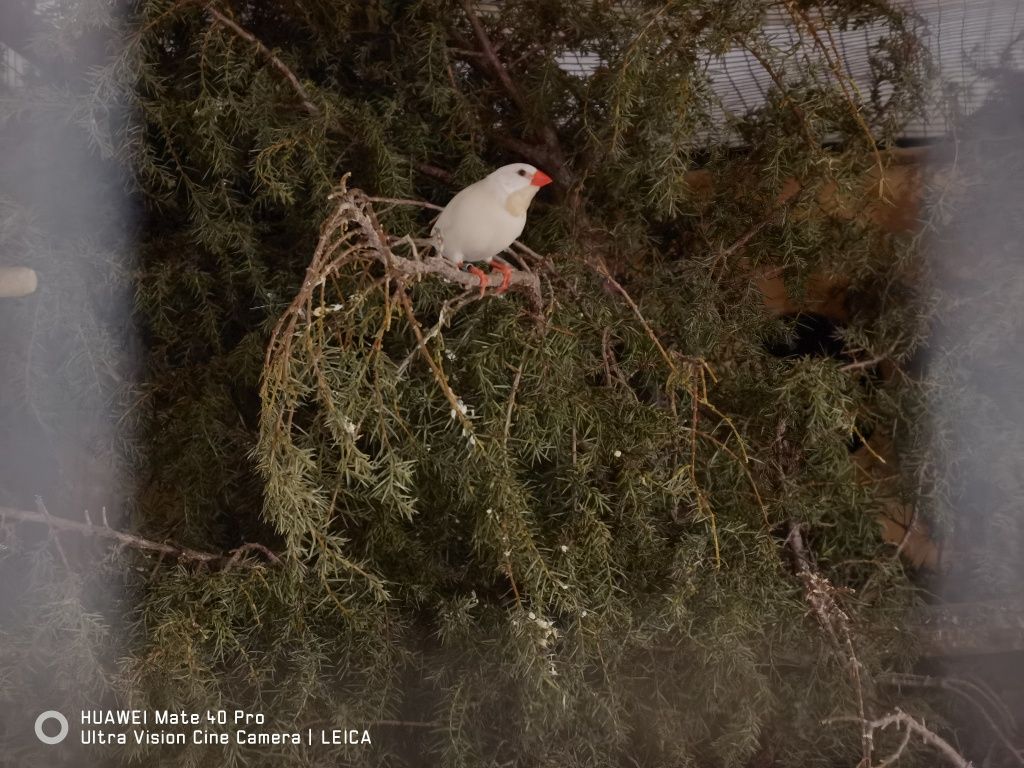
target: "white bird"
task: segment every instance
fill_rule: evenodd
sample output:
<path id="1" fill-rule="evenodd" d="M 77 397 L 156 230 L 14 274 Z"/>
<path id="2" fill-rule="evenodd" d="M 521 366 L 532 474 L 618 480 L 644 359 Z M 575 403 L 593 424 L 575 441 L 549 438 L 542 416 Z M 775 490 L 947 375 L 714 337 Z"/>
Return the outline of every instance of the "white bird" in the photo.
<path id="1" fill-rule="evenodd" d="M 503 278 L 497 293 L 504 293 L 509 287 L 512 271 L 509 265 L 497 256 L 516 240 L 524 229 L 528 207 L 539 189 L 552 181 L 548 175 L 528 164 L 518 163 L 504 166 L 457 193 L 440 213 L 431 233 L 442 255 L 459 267 L 477 276 L 480 281 L 481 296 L 489 282 L 489 276 L 471 262 L 485 262 L 502 273 Z"/>

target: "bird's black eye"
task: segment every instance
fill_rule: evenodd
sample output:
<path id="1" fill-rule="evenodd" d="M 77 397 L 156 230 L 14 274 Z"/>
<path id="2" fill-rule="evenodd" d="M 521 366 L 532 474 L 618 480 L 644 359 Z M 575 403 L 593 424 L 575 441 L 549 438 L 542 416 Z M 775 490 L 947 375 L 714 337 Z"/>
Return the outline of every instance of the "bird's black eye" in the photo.
<path id="1" fill-rule="evenodd" d="M 526 174 L 525 170 L 521 169 L 517 171 L 517 174 L 520 176 L 525 176 Z"/>

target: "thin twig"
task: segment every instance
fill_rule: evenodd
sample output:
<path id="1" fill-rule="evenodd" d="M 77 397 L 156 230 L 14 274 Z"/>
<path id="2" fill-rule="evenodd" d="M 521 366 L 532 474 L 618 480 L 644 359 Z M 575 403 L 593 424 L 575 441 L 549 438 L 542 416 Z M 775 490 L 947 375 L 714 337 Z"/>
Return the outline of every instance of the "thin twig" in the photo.
<path id="1" fill-rule="evenodd" d="M 883 362 L 888 359 L 888 355 L 881 355 L 865 360 L 857 361 L 844 365 L 839 368 L 840 371 L 845 372 L 860 370 L 873 367 Z"/>
<path id="2" fill-rule="evenodd" d="M 907 728 L 904 733 L 904 737 L 899 745 L 892 753 L 877 764 L 874 768 L 886 768 L 898 760 L 902 755 L 909 743 L 912 732 L 910 728 Z"/>
<path id="3" fill-rule="evenodd" d="M 460 296 L 445 301 L 440 310 L 436 324 L 423 336 L 422 343 L 418 341 L 415 348 L 409 353 L 396 370 L 396 375 L 400 377 L 414 358 L 432 339 L 438 335 L 453 315 L 464 307 L 480 298 L 476 289 L 464 291 Z"/>
<path id="4" fill-rule="evenodd" d="M 533 114 L 525 98 L 501 60 L 476 11 L 474 0 L 462 0 L 462 6 L 472 28 L 481 51 L 482 57 L 470 56 L 468 61 L 479 69 L 487 69 L 497 80 L 522 115 L 527 118 Z M 564 156 L 555 126 L 549 121 L 542 125 L 540 131 L 543 147 L 539 147 L 517 139 L 499 134 L 493 135 L 492 138 L 506 145 L 540 165 L 547 165 L 549 173 L 562 185 L 567 188 L 571 185 L 571 179 L 565 166 Z"/>
<path id="5" fill-rule="evenodd" d="M 303 108 L 309 115 L 316 117 L 323 115 L 323 110 L 314 103 L 294 72 L 260 40 L 250 32 L 211 6 L 207 6 L 207 11 L 214 20 L 242 39 L 254 46 L 260 55 L 270 63 L 287 81 L 299 98 Z M 446 184 L 452 184 L 455 176 L 450 172 L 433 164 L 409 159 L 410 166 L 424 175 L 438 180 Z"/>
<path id="6" fill-rule="evenodd" d="M 510 392 L 506 413 L 504 429 L 504 441 L 507 445 L 511 429 L 513 413 L 517 393 L 521 380 L 526 361 L 526 352 L 517 369 Z"/>
<path id="7" fill-rule="evenodd" d="M 861 724 L 862 768 L 871 768 L 873 756 L 873 729 L 867 719 L 862 665 L 856 654 L 849 625 L 849 618 L 836 599 L 837 589 L 814 568 L 804 544 L 799 524 L 791 520 L 786 542 L 792 554 L 797 573 L 804 585 L 805 597 L 820 627 L 825 631 L 848 674 L 856 697 L 858 715 L 857 719 Z"/>
<path id="8" fill-rule="evenodd" d="M 622 285 L 611 275 L 606 265 L 602 261 L 598 260 L 591 263 L 594 270 L 606 280 L 623 298 L 627 303 L 649 338 L 657 349 L 673 374 L 678 374 L 678 369 L 673 359 L 646 319 L 640 311 L 639 307 Z"/>
<path id="9" fill-rule="evenodd" d="M 310 115 L 317 116 L 322 114 L 320 108 L 313 102 L 293 71 L 286 65 L 259 39 L 213 7 L 209 5 L 206 10 L 215 20 L 238 36 L 252 44 L 259 52 L 289 83 L 299 97 L 303 107 Z"/>
<path id="10" fill-rule="evenodd" d="M 893 555 L 894 560 L 899 558 L 909 541 L 913 532 L 917 525 L 919 514 L 919 504 L 913 503 L 910 520 L 906 522 L 904 531 Z M 895 521 L 898 525 L 902 523 Z"/>
<path id="11" fill-rule="evenodd" d="M 398 198 L 375 196 L 369 196 L 366 198 L 372 202 L 380 202 L 389 203 L 397 205 L 404 205 L 415 206 L 431 210 L 442 211 L 444 207 L 420 200 L 405 198 Z"/>
<path id="12" fill-rule="evenodd" d="M 442 390 L 452 407 L 452 414 L 460 420 L 466 433 L 471 437 L 471 444 L 475 444 L 475 437 L 473 433 L 473 427 L 465 412 L 465 406 L 452 389 L 443 368 L 436 362 L 426 347 L 426 343 L 422 330 L 413 310 L 411 302 L 403 284 L 399 279 L 398 292 L 398 297 L 407 318 L 417 340 L 417 347 L 430 368 L 438 385 Z"/>
<path id="13" fill-rule="evenodd" d="M 824 28 L 831 44 L 831 52 L 826 45 L 810 15 L 791 0 L 785 0 L 785 5 L 798 30 L 802 21 L 835 77 L 856 123 L 864 135 L 875 158 L 879 174 L 878 198 L 885 201 L 885 166 L 881 153 L 868 125 L 863 116 L 856 99 L 862 99 L 859 89 L 854 79 L 842 71 L 842 57 L 826 24 Z"/>

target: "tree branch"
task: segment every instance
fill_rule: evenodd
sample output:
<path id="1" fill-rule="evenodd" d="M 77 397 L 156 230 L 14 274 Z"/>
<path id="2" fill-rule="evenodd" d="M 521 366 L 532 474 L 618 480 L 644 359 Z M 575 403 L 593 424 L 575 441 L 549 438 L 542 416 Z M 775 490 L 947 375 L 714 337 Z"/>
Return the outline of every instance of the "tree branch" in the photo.
<path id="1" fill-rule="evenodd" d="M 956 768 L 973 768 L 973 764 L 965 758 L 947 741 L 930 729 L 922 722 L 897 708 L 891 713 L 883 717 L 873 720 L 849 717 L 828 718 L 824 723 L 845 722 L 859 722 L 873 740 L 874 730 L 883 730 L 891 725 L 901 726 L 906 729 L 907 734 L 914 734 L 920 737 L 923 743 L 936 749 Z M 891 755 L 877 765 L 867 762 L 864 768 L 883 768 L 899 758 L 909 741 L 909 737 L 905 735 L 900 747 Z"/>
<path id="2" fill-rule="evenodd" d="M 792 554 L 797 573 L 804 585 L 805 597 L 820 626 L 825 632 L 846 669 L 856 696 L 858 712 L 856 720 L 861 722 L 862 768 L 871 768 L 873 756 L 873 728 L 867 719 L 864 689 L 864 677 L 861 663 L 856 655 L 849 626 L 849 618 L 836 599 L 836 588 L 814 568 L 804 545 L 799 524 L 791 520 L 786 542 Z"/>
<path id="3" fill-rule="evenodd" d="M 286 65 L 263 43 L 251 33 L 244 29 L 212 6 L 208 6 L 206 10 L 214 20 L 254 46 L 265 59 L 288 81 L 298 96 L 304 109 L 313 116 L 318 116 L 322 114 L 320 108 L 313 102 L 293 71 Z"/>
<path id="4" fill-rule="evenodd" d="M 450 172 L 437 166 L 423 162 L 414 161 L 412 164 L 414 169 L 426 176 L 436 179 L 446 184 L 450 184 L 454 183 L 454 175 Z"/>
<path id="5" fill-rule="evenodd" d="M 282 561 L 279 556 L 264 545 L 253 542 L 247 543 L 226 553 L 202 551 L 166 542 L 161 542 L 117 530 L 106 524 L 96 525 L 90 522 L 82 523 L 65 518 L 51 515 L 47 512 L 33 512 L 0 506 L 0 517 L 18 521 L 41 524 L 55 531 L 73 531 L 80 534 L 114 541 L 132 548 L 165 556 L 171 556 L 177 560 L 203 564 L 222 564 L 228 567 L 238 563 L 245 554 L 254 551 L 261 553 L 269 563 L 278 564 Z"/>
<path id="6" fill-rule="evenodd" d="M 526 103 L 521 93 L 501 61 L 475 10 L 473 0 L 462 0 L 462 6 L 471 25 L 481 49 L 481 52 L 489 67 L 513 102 L 521 112 L 525 113 L 527 109 Z"/>
<path id="7" fill-rule="evenodd" d="M 462 0 L 462 5 L 481 50 L 481 57 L 471 56 L 469 60 L 476 68 L 488 70 L 495 78 L 524 118 L 528 118 L 530 112 L 525 98 L 501 60 L 476 11 L 473 0 Z M 541 142 L 540 146 L 502 135 L 491 135 L 494 140 L 517 152 L 536 165 L 544 167 L 566 191 L 571 187 L 572 179 L 566 170 L 564 156 L 556 129 L 552 123 L 546 121 L 539 130 Z"/>
<path id="8" fill-rule="evenodd" d="M 1016 747 L 1011 739 L 989 711 L 987 703 L 995 708 L 1005 727 L 1013 730 L 1014 724 L 1012 717 L 1006 709 L 1005 704 L 997 698 L 995 702 L 991 700 L 996 695 L 986 693 L 983 689 L 968 680 L 954 678 L 932 677 L 923 675 L 892 673 L 879 678 L 879 682 L 901 687 L 905 686 L 925 688 L 935 688 L 949 691 L 961 697 L 975 708 L 981 715 L 990 729 L 1003 745 L 1018 765 L 1024 766 L 1024 752 Z"/>
<path id="9" fill-rule="evenodd" d="M 207 6 L 207 11 L 214 23 L 220 24 L 237 36 L 254 46 L 258 52 L 289 84 L 298 97 L 303 108 L 310 116 L 319 117 L 324 112 L 311 98 L 292 69 L 290 68 L 261 41 L 253 34 L 211 6 Z M 445 169 L 429 163 L 409 159 L 412 168 L 426 176 L 436 179 L 446 184 L 453 184 L 455 175 Z"/>

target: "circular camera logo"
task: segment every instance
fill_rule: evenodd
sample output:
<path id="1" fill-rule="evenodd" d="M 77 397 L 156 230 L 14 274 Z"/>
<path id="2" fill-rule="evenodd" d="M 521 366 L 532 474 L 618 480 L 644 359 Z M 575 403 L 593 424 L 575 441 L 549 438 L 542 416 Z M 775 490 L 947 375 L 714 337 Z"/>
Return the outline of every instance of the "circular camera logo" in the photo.
<path id="1" fill-rule="evenodd" d="M 37 737 L 42 743 L 52 745 L 62 742 L 67 736 L 69 729 L 68 721 L 64 715 L 57 711 L 53 710 L 42 712 L 35 721 L 35 733 Z M 56 721 L 59 726 L 59 730 L 57 734 L 53 736 L 49 736 L 44 732 L 43 727 L 50 720 Z"/>

